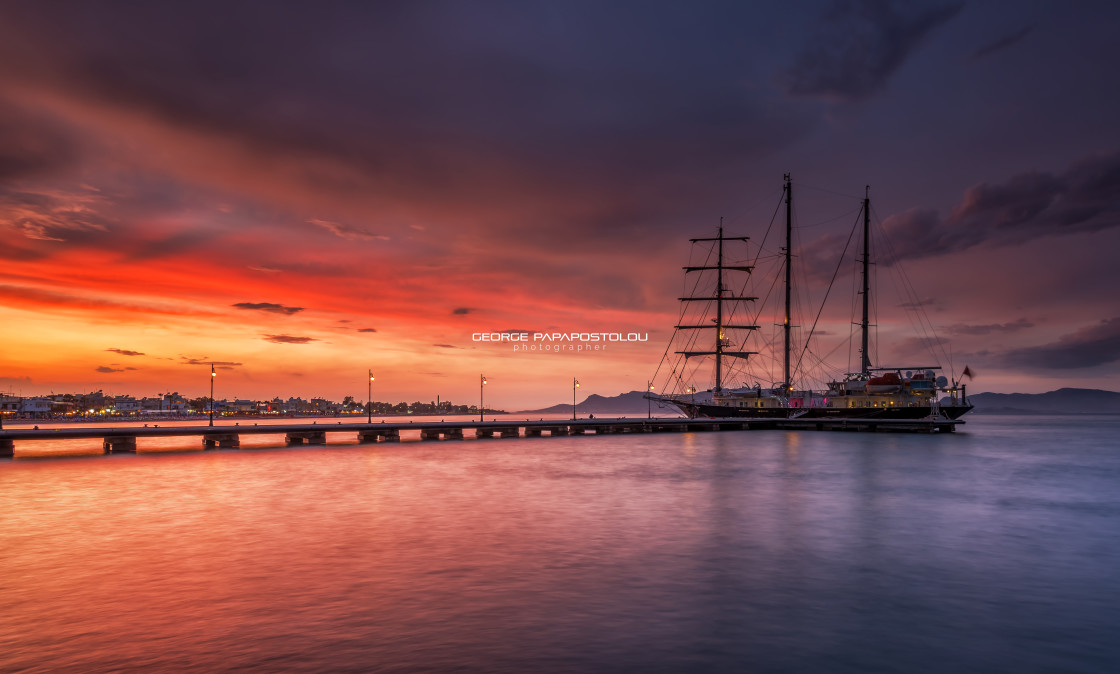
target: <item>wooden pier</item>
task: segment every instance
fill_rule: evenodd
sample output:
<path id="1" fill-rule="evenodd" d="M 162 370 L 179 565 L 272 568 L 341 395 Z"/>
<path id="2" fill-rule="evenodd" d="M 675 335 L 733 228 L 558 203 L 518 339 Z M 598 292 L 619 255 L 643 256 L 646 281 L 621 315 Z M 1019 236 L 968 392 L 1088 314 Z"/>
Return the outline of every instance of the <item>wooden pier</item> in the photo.
<path id="1" fill-rule="evenodd" d="M 327 433 L 354 434 L 359 443 L 400 442 L 404 432 L 423 441 L 463 440 L 471 430 L 475 439 L 648 433 L 741 431 L 760 430 L 938 433 L 952 432 L 964 421 L 940 418 L 908 420 L 866 419 L 838 419 L 654 418 L 613 418 L 609 419 L 549 420 L 521 420 L 410 422 L 352 423 L 348 422 L 263 425 L 247 424 L 205 426 L 83 427 L 40 429 L 0 429 L 0 458 L 14 458 L 16 441 L 24 441 L 100 439 L 105 454 L 136 453 L 138 438 L 199 437 L 203 449 L 239 448 L 242 435 L 283 435 L 288 446 L 308 444 L 319 445 L 327 444 Z"/>

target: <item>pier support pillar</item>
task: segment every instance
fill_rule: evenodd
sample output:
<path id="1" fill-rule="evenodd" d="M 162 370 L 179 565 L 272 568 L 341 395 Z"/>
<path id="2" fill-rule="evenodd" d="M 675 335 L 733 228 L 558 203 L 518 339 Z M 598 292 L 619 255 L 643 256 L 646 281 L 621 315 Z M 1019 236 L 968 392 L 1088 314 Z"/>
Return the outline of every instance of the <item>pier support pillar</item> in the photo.
<path id="1" fill-rule="evenodd" d="M 325 431 L 300 431 L 296 432 L 288 432 L 285 437 L 288 446 L 300 445 L 305 443 L 310 444 L 326 444 Z"/>
<path id="2" fill-rule="evenodd" d="M 548 431 L 550 436 L 556 437 L 557 436 L 568 436 L 569 432 L 568 427 L 564 426 L 559 426 L 557 427 L 550 427 L 539 429 Z"/>
<path id="3" fill-rule="evenodd" d="M 500 434 L 500 438 L 516 438 L 520 437 L 519 430 L 516 426 L 512 428 L 506 428 L 498 429 Z"/>
<path id="4" fill-rule="evenodd" d="M 14 458 L 14 441 L 10 439 L 0 439 L 0 459 L 9 458 Z"/>
<path id="5" fill-rule="evenodd" d="M 476 428 L 476 439 L 491 438 L 494 436 L 494 429 L 490 428 Z"/>
<path id="6" fill-rule="evenodd" d="M 420 434 L 421 440 L 440 440 L 440 429 L 431 429 L 425 428 L 420 430 Z"/>
<path id="7" fill-rule="evenodd" d="M 541 437 L 542 433 L 542 429 L 538 427 L 526 427 L 525 432 L 525 437 Z"/>
<path id="8" fill-rule="evenodd" d="M 444 439 L 451 440 L 459 440 L 463 439 L 463 428 L 453 428 L 451 429 L 446 429 L 443 434 Z"/>
<path id="9" fill-rule="evenodd" d="M 223 448 L 240 448 L 239 435 L 232 433 L 209 433 L 203 435 L 202 442 L 204 449 Z"/>
<path id="10" fill-rule="evenodd" d="M 116 453 L 136 453 L 136 438 L 133 436 L 115 436 L 103 438 L 103 449 L 105 454 Z"/>
<path id="11" fill-rule="evenodd" d="M 358 436 L 359 442 L 363 443 L 386 442 L 400 442 L 399 430 L 393 429 L 390 430 L 373 430 L 359 431 Z"/>

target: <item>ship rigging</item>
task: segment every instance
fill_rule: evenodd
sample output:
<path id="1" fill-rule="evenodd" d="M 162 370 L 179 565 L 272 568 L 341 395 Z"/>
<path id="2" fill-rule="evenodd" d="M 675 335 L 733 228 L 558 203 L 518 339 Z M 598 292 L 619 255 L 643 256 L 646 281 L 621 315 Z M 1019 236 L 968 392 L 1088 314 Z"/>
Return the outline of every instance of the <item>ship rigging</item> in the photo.
<path id="1" fill-rule="evenodd" d="M 743 322 L 744 308 L 760 299 L 746 294 L 747 282 L 738 293 L 727 286 L 728 278 L 742 274 L 749 280 L 757 264 L 741 264 L 744 260 L 728 260 L 727 245 L 748 246 L 749 237 L 725 235 L 722 218 L 716 236 L 690 239 L 691 244 L 710 244 L 712 252 L 703 263 L 682 267 L 686 275 L 715 273 L 714 286 L 708 292 L 698 278 L 691 291 L 681 298 L 681 319 L 675 327 L 673 344 L 684 343 L 683 347 L 672 352 L 681 358 L 666 370 L 666 395 L 649 394 L 657 403 L 674 406 L 690 417 L 774 417 L 883 418 L 912 419 L 934 417 L 957 418 L 972 409 L 965 397 L 964 387 L 937 373 L 941 366 L 874 367 L 870 348 L 871 316 L 870 189 L 866 187 L 860 210 L 862 217 L 862 254 L 858 257 L 860 272 L 859 369 L 827 382 L 824 388 L 795 387 L 793 364 L 793 181 L 786 173 L 782 193 L 785 216 L 785 245 L 781 251 L 784 307 L 781 323 L 781 377 L 766 387 L 756 381 L 753 386 L 728 387 L 735 374 L 749 373 L 749 369 L 726 368 L 726 359 L 748 363 L 763 353 L 746 346 L 760 331 L 758 317 Z M 700 358 L 713 358 L 713 387 L 699 393 L 695 385 L 685 385 L 685 364 Z M 807 353 L 817 324 L 815 319 L 797 362 L 798 369 Z M 706 310 L 691 321 L 689 307 L 702 302 Z M 737 343 L 728 338 L 728 330 L 742 335 Z"/>

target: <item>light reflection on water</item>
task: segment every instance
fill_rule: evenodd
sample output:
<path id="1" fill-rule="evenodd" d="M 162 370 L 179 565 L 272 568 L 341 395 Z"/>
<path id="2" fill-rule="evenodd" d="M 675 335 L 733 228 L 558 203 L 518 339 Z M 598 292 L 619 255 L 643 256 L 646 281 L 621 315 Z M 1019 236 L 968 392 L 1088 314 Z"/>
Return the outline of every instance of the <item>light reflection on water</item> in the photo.
<path id="1" fill-rule="evenodd" d="M 439 442 L 176 453 L 6 462 L 0 468 L 0 670 L 405 670 L 880 671 L 1116 671 L 1120 656 L 1112 635 L 1120 619 L 1120 460 L 1114 447 L 1120 419 L 976 417 L 956 436 L 924 436 L 765 431 Z"/>

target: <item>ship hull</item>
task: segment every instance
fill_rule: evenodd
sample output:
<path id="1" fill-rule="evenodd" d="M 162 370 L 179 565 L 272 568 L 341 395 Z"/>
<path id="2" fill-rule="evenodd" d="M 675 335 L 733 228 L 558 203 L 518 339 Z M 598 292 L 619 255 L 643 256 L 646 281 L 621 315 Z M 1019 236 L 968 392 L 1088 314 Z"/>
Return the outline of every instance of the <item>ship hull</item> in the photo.
<path id="1" fill-rule="evenodd" d="M 691 418 L 703 417 L 712 418 L 735 418 L 739 417 L 765 419 L 797 418 L 804 419 L 882 419 L 909 420 L 924 419 L 934 415 L 940 415 L 952 420 L 958 419 L 973 408 L 972 404 L 951 406 L 941 405 L 935 409 L 928 406 L 860 408 L 743 408 L 713 404 L 676 402 L 675 405 Z"/>

